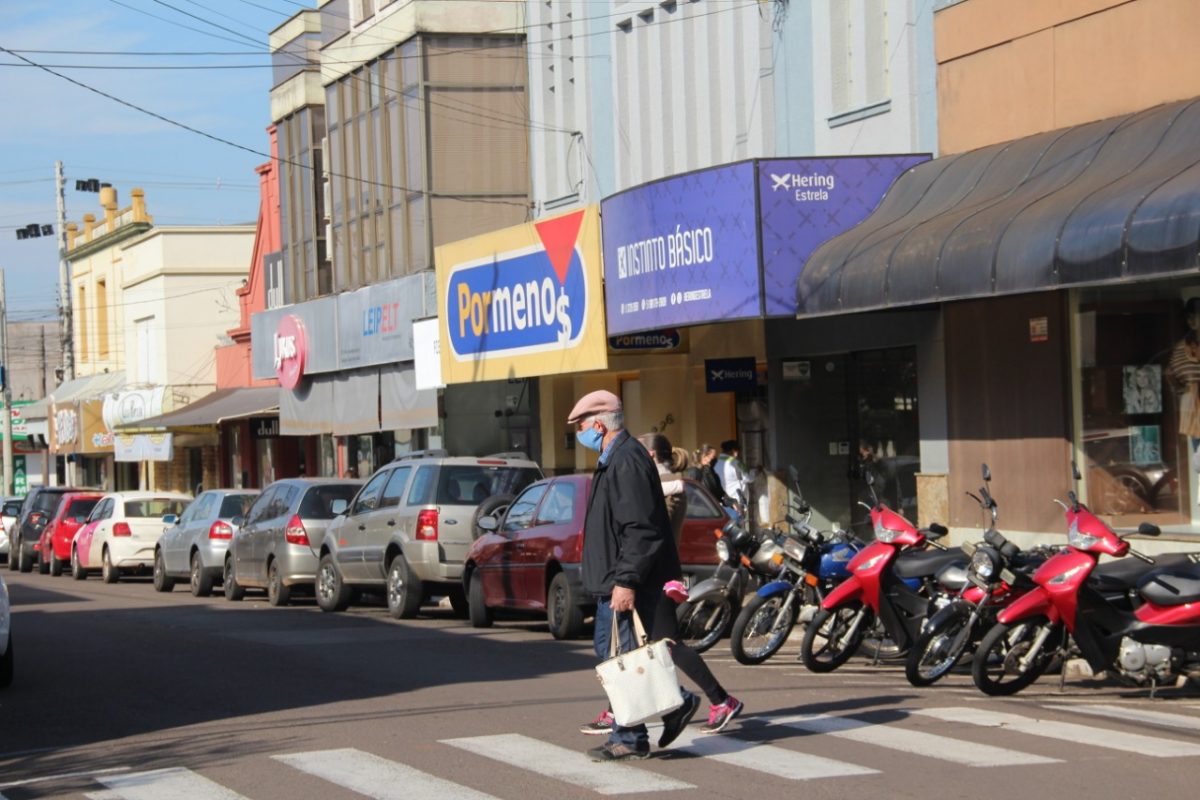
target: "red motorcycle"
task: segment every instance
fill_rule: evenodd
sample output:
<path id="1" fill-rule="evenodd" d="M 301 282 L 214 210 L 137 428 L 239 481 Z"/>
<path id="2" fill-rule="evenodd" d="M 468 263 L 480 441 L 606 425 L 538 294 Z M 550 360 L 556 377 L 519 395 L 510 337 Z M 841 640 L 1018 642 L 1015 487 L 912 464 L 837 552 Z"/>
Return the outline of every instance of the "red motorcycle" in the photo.
<path id="1" fill-rule="evenodd" d="M 1033 683 L 1058 656 L 1067 656 L 1069 639 L 1095 672 L 1110 671 L 1138 685 L 1154 685 L 1200 668 L 1200 554 L 1172 554 L 1153 558 L 1133 550 L 1128 542 L 1092 513 L 1071 490 L 1067 503 L 1056 500 L 1064 509 L 1068 528 L 1068 548 L 1045 562 L 1033 575 L 1035 587 L 1002 610 L 973 657 L 972 674 L 977 688 L 989 695 L 1012 695 Z M 1097 567 L 1101 554 L 1120 558 L 1129 554 L 1143 563 L 1125 559 Z M 1146 521 L 1137 529 L 1141 535 L 1158 536 L 1161 530 Z M 1073 464 L 1074 479 L 1080 477 Z"/>
<path id="2" fill-rule="evenodd" d="M 919 635 L 925 620 L 966 584 L 966 557 L 961 548 L 947 549 L 935 544 L 933 549 L 921 549 L 949 533 L 945 527 L 935 524 L 920 531 L 906 519 L 880 502 L 868 477 L 875 505 L 868 507 L 876 539 L 857 553 L 847 566 L 850 576 L 828 593 L 806 629 L 801 648 L 801 660 L 811 672 L 830 672 L 843 665 L 857 650 L 867 632 L 881 628 L 881 635 L 892 640 L 897 655 L 906 654 Z"/>

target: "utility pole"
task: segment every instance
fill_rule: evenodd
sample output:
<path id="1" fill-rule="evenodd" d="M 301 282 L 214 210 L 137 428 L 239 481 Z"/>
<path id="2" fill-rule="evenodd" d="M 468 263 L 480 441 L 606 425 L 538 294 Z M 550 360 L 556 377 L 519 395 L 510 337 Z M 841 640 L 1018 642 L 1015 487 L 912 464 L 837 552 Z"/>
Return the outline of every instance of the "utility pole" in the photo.
<path id="1" fill-rule="evenodd" d="M 13 469 L 11 376 L 9 361 L 6 301 L 6 293 L 3 270 L 0 270 L 0 356 L 3 360 L 0 370 L 0 382 L 2 382 L 3 412 L 2 432 L 3 438 L 2 446 L 3 474 L 2 489 L 4 497 L 11 496 L 13 487 Z"/>
<path id="2" fill-rule="evenodd" d="M 64 382 L 75 378 L 72 336 L 73 332 L 67 251 L 68 245 L 66 225 L 65 192 L 65 179 L 62 161 L 55 161 L 55 173 L 57 193 L 57 217 L 59 244 L 60 331 L 61 333 Z"/>

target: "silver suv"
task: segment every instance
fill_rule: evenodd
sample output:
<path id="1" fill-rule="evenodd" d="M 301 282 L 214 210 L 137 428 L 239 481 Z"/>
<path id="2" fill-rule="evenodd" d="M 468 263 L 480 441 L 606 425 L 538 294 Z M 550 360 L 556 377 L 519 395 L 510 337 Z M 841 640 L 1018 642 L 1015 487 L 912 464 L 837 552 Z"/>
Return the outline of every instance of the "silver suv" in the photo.
<path id="1" fill-rule="evenodd" d="M 543 476 L 539 467 L 522 453 L 505 453 L 480 457 L 450 457 L 443 451 L 423 451 L 404 455 L 375 472 L 356 495 L 345 514 L 333 520 L 320 547 L 315 589 L 318 604 L 323 611 L 340 611 L 348 607 L 355 589 L 386 587 L 388 610 L 396 618 L 412 618 L 425 598 L 438 595 L 448 596 L 456 612 L 465 616 L 467 605 L 461 582 L 464 559 L 478 532 L 477 519 L 506 505 L 516 493 Z"/>

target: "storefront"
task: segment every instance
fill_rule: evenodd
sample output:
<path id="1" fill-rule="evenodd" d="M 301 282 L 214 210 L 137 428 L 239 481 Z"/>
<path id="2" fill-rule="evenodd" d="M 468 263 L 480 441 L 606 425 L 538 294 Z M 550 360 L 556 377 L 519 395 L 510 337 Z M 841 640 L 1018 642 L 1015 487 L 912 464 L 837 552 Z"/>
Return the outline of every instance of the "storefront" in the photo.
<path id="1" fill-rule="evenodd" d="M 47 399 L 48 452 L 58 461 L 55 478 L 59 484 L 94 487 L 109 491 L 116 489 L 137 488 L 136 470 L 131 478 L 128 470 L 116 470 L 113 458 L 112 435 L 103 419 L 104 395 L 118 390 L 125 385 L 124 372 L 116 371 L 81 377 L 62 383 Z"/>
<path id="2" fill-rule="evenodd" d="M 255 379 L 279 379 L 278 437 L 311 437 L 295 454 L 306 474 L 365 476 L 400 453 L 437 444 L 440 432 L 436 391 L 415 388 L 412 322 L 435 313 L 435 291 L 433 273 L 424 272 L 333 296 L 256 313 L 252 318 L 252 371 Z M 271 432 L 260 428 L 257 435 L 239 431 L 236 442 L 227 442 L 226 452 L 239 454 L 238 472 L 245 472 L 244 459 L 254 458 L 263 477 L 280 468 L 271 458 L 281 451 L 268 442 Z"/>
<path id="3" fill-rule="evenodd" d="M 1184 303 L 1200 294 L 1200 156 L 1193 145 L 1200 128 L 1200 101 L 1192 100 L 994 145 L 918 166 L 900 179 L 876 212 L 853 230 L 825 244 L 813 257 L 798 282 L 800 324 L 816 324 L 809 317 L 844 314 L 844 324 L 871 326 L 904 310 L 939 315 L 945 362 L 944 436 L 925 428 L 926 406 L 921 407 L 922 446 L 946 442 L 948 474 L 927 476 L 930 493 L 943 495 L 950 524 L 977 530 L 980 510 L 964 493 L 977 489 L 981 462 L 990 465 L 1005 532 L 1062 533 L 1065 524 L 1054 500 L 1072 489 L 1071 461 L 1080 465 L 1079 494 L 1113 524 L 1128 528 L 1147 518 L 1172 534 L 1188 534 L 1197 522 L 1196 465 L 1190 452 L 1200 425 L 1195 413 L 1200 371 L 1186 339 L 1200 320 Z M 895 342 L 879 335 L 874 341 L 881 348 Z"/>

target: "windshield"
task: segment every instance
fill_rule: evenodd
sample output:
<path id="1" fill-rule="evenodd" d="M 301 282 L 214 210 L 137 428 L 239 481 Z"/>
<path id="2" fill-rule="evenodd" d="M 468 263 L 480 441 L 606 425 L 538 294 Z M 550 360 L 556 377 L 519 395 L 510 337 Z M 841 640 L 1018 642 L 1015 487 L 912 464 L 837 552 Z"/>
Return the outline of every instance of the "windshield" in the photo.
<path id="1" fill-rule="evenodd" d="M 99 501 L 99 497 L 89 499 L 80 499 L 71 501 L 65 515 L 66 518 L 75 518 L 84 519 L 88 516 Z"/>
<path id="2" fill-rule="evenodd" d="M 219 514 L 219 518 L 226 519 L 231 519 L 238 516 L 244 517 L 247 511 L 258 495 L 254 494 L 239 494 L 235 495 L 227 495 L 223 498 Z"/>
<path id="3" fill-rule="evenodd" d="M 340 499 L 345 501 L 347 506 L 361 485 L 357 484 L 334 484 L 314 486 L 308 490 L 301 503 L 298 515 L 303 519 L 322 520 L 332 520 L 336 515 L 332 509 L 333 501 Z"/>
<path id="4" fill-rule="evenodd" d="M 187 506 L 189 501 L 172 498 L 149 498 L 145 499 L 126 501 L 124 505 L 125 518 L 160 518 L 168 514 L 181 515 Z"/>
<path id="5" fill-rule="evenodd" d="M 503 466 L 458 465 L 442 467 L 438 486 L 436 502 L 441 505 L 475 505 L 495 494 L 515 494 L 542 477 L 537 469 Z"/>

